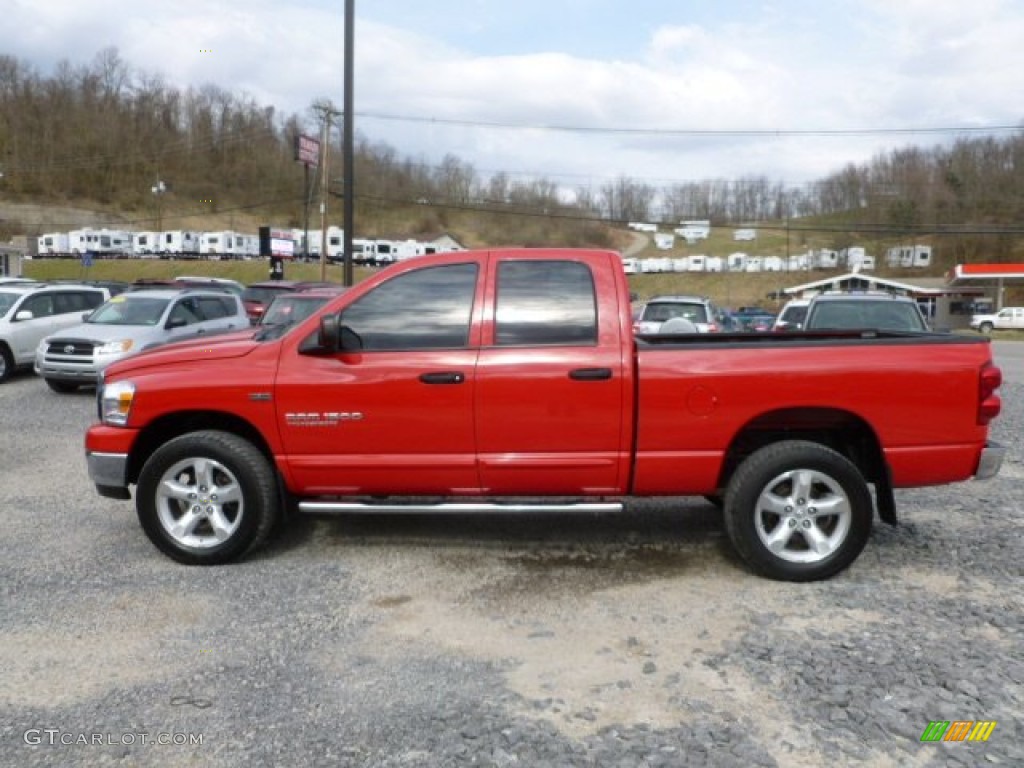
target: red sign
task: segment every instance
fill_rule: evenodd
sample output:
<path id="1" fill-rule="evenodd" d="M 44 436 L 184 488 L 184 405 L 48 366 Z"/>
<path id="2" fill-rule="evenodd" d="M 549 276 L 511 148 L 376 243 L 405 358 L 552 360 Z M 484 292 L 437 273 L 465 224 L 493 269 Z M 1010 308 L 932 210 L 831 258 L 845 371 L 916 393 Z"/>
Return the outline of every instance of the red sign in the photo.
<path id="1" fill-rule="evenodd" d="M 295 160 L 310 166 L 317 166 L 320 150 L 320 143 L 318 139 L 301 134 L 295 137 Z"/>

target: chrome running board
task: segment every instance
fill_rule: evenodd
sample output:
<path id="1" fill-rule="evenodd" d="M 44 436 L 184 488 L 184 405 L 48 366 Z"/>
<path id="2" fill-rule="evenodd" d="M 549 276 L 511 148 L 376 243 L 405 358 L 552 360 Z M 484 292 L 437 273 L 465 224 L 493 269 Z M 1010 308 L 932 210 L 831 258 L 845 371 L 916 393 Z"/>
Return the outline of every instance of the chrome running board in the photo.
<path id="1" fill-rule="evenodd" d="M 326 514 L 361 513 L 380 514 L 441 514 L 452 513 L 456 514 L 481 513 L 563 513 L 570 512 L 603 513 L 622 512 L 623 502 L 536 503 L 458 502 L 425 503 L 421 504 L 413 503 L 404 504 L 388 503 L 325 501 L 299 501 L 298 510 L 305 513 Z"/>

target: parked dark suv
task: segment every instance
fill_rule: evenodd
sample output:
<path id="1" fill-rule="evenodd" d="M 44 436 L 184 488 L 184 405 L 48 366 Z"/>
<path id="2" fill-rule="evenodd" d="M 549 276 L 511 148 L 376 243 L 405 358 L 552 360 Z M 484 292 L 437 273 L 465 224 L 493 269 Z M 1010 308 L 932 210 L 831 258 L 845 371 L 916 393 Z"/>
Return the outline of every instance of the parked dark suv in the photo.
<path id="1" fill-rule="evenodd" d="M 868 329 L 894 331 L 929 331 L 928 326 L 916 301 L 910 297 L 878 292 L 866 293 L 828 293 L 814 297 L 808 307 L 803 330 L 840 329 Z"/>

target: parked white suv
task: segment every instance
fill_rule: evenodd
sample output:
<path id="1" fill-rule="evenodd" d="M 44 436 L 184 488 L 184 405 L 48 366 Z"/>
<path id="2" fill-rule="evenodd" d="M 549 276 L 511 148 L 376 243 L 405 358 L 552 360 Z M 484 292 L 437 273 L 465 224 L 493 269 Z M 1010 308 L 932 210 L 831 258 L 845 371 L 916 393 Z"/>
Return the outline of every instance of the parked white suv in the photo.
<path id="1" fill-rule="evenodd" d="M 41 339 L 63 329 L 80 323 L 84 314 L 103 304 L 110 296 L 110 291 L 105 287 L 69 284 L 30 283 L 0 283 L 0 382 L 5 381 L 17 368 L 32 366 L 36 349 Z"/>
<path id="2" fill-rule="evenodd" d="M 170 288 L 126 292 L 112 298 L 88 317 L 85 322 L 43 339 L 35 352 L 35 370 L 55 392 L 72 392 L 81 385 L 94 385 L 101 371 L 109 364 L 124 357 L 167 343 L 251 327 L 242 302 L 236 294 L 218 289 L 177 289 Z"/>

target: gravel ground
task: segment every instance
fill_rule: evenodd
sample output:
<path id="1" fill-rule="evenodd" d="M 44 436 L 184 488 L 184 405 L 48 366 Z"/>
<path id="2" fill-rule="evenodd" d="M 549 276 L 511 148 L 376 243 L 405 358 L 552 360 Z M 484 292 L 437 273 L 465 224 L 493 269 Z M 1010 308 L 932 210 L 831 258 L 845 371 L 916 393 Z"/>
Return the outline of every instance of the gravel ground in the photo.
<path id="1" fill-rule="evenodd" d="M 301 518 L 260 555 L 236 566 L 207 569 L 181 567 L 156 552 L 138 527 L 131 504 L 98 498 L 86 477 L 80 439 L 95 410 L 90 393 L 59 397 L 30 375 L 0 385 L 0 512 L 2 519 L 0 601 L 0 766 L 523 766 L 939 766 L 1024 764 L 1024 613 L 1021 556 L 1024 460 L 1024 379 L 1010 379 L 994 437 L 1012 445 L 1009 462 L 994 482 L 899 492 L 900 527 L 879 526 L 855 566 L 829 582 L 806 585 L 774 583 L 750 576 L 732 555 L 715 510 L 700 499 L 634 504 L 626 514 L 605 516 Z M 988 743 L 922 744 L 919 739 L 930 720 L 998 720 Z"/>

